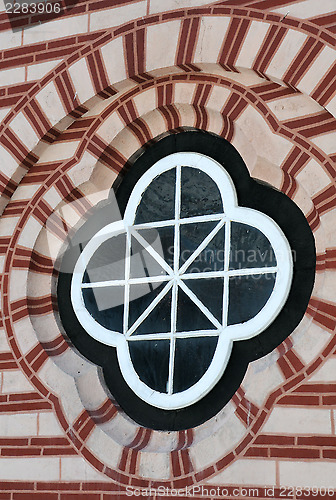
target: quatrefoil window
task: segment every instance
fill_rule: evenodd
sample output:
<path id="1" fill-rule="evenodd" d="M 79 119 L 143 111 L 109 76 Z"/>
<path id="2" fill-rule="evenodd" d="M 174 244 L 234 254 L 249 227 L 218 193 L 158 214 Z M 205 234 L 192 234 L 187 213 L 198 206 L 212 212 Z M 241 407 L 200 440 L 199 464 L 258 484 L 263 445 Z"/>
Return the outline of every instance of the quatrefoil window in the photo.
<path id="1" fill-rule="evenodd" d="M 290 247 L 281 229 L 270 217 L 254 209 L 238 206 L 236 191 L 230 176 L 218 162 L 200 153 L 183 152 L 171 154 L 159 160 L 142 175 L 134 187 L 127 204 L 123 220 L 109 224 L 95 234 L 85 247 L 76 264 L 71 283 L 71 301 L 78 320 L 87 333 L 100 343 L 115 347 L 121 372 L 127 384 L 137 396 L 150 405 L 163 409 L 180 409 L 196 403 L 213 388 L 223 374 L 229 360 L 233 342 L 252 338 L 264 331 L 280 312 L 287 298 L 291 284 L 293 266 Z"/>

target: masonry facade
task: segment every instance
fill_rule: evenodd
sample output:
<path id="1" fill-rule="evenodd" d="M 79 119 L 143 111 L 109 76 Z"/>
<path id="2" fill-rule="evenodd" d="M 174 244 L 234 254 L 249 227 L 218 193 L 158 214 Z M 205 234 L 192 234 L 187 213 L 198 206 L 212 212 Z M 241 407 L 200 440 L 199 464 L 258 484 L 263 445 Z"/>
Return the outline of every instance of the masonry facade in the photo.
<path id="1" fill-rule="evenodd" d="M 209 3 L 203 0 L 142 0 L 109 2 L 89 0 L 63 4 L 59 17 L 24 15 L 9 19 L 3 4 L 0 19 L 1 58 L 0 63 L 0 179 L 2 216 L 0 222 L 1 297 L 0 368 L 0 498 L 86 499 L 99 500 L 122 497 L 133 488 L 229 488 L 256 487 L 262 499 L 266 488 L 275 486 L 276 499 L 286 487 L 336 488 L 336 342 L 335 338 L 336 200 L 336 115 L 335 1 L 241 0 Z M 305 316 L 292 334 L 273 352 L 250 364 L 242 384 L 225 408 L 204 424 L 187 430 L 166 432 L 141 427 L 126 416 L 110 399 L 97 367 L 83 358 L 66 338 L 57 312 L 57 266 L 69 234 L 84 221 L 91 208 L 106 199 L 112 185 L 120 180 L 138 150 L 158 137 L 187 128 L 206 130 L 225 138 L 238 150 L 253 177 L 266 182 L 289 196 L 303 212 L 314 235 L 317 258 L 315 284 Z"/>

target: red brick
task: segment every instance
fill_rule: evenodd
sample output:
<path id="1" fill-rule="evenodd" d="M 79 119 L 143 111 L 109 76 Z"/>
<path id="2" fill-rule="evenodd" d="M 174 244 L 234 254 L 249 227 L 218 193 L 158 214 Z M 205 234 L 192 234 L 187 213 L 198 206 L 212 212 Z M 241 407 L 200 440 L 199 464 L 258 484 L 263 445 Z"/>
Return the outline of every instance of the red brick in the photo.
<path id="1" fill-rule="evenodd" d="M 291 448 L 285 447 L 287 448 L 271 448 L 270 453 L 270 457 L 287 458 L 291 458 L 298 459 L 296 458 L 316 459 L 320 457 L 319 449 L 297 448 Z"/>
<path id="2" fill-rule="evenodd" d="M 248 434 L 243 440 L 237 447 L 235 450 L 236 453 L 238 454 L 249 444 L 253 437 L 252 434 Z"/>
<path id="3" fill-rule="evenodd" d="M 49 493 L 45 492 L 41 493 L 36 492 L 32 493 L 13 493 L 13 500 L 32 500 L 32 494 L 34 499 L 39 500 L 37 499 L 44 500 L 58 500 L 58 493 Z"/>
<path id="4" fill-rule="evenodd" d="M 36 456 L 41 455 L 41 448 L 36 448 L 28 447 L 26 448 L 9 448 L 1 449 L 1 456 L 5 456 L 9 457 L 10 456 L 14 457 L 31 456 Z"/>
<path id="5" fill-rule="evenodd" d="M 323 360 L 320 358 L 318 358 L 315 362 L 310 365 L 306 370 L 307 375 L 310 375 L 312 373 L 319 367 Z"/>
<path id="6" fill-rule="evenodd" d="M 197 481 L 200 481 L 205 479 L 209 477 L 216 472 L 213 466 L 210 466 L 195 475 Z"/>
<path id="7" fill-rule="evenodd" d="M 303 374 L 297 376 L 283 386 L 284 391 L 287 391 L 292 388 L 296 385 L 298 384 L 305 378 Z"/>
<path id="8" fill-rule="evenodd" d="M 290 26 L 299 27 L 300 23 L 299 21 L 292 19 L 286 17 L 286 18 L 282 20 L 282 24 L 284 24 Z"/>
<path id="9" fill-rule="evenodd" d="M 84 448 L 82 451 L 82 453 L 84 456 L 95 468 L 101 472 L 103 471 L 104 467 L 104 466 L 88 449 Z"/>
<path id="10" fill-rule="evenodd" d="M 306 383 L 308 384 L 303 384 L 294 390 L 293 392 L 306 392 L 318 394 L 325 393 L 335 393 L 336 395 L 336 384 L 328 383 Z"/>
<path id="11" fill-rule="evenodd" d="M 18 489 L 18 484 L 20 485 L 20 489 L 23 490 L 34 490 L 35 486 L 33 482 L 19 482 L 4 481 L 0 481 L 0 490 L 14 491 Z"/>
<path id="12" fill-rule="evenodd" d="M 228 7 L 223 7 L 215 6 L 213 9 L 213 13 L 216 14 L 231 14 L 231 9 Z"/>
<path id="13" fill-rule="evenodd" d="M 85 493 L 81 491 L 80 493 L 61 493 L 60 496 L 60 500 L 100 500 L 100 494 L 90 493 Z"/>
<path id="14" fill-rule="evenodd" d="M 297 444 L 299 445 L 314 446 L 326 447 L 331 447 L 335 446 L 336 448 L 336 437 L 330 436 L 298 436 L 297 439 Z"/>
<path id="15" fill-rule="evenodd" d="M 229 455 L 227 455 L 216 462 L 216 466 L 218 470 L 221 470 L 232 462 L 235 458 L 234 454 L 233 453 L 229 453 Z"/>
<path id="16" fill-rule="evenodd" d="M 318 406 L 319 404 L 319 396 L 315 395 L 309 395 L 305 396 L 297 395 L 286 395 L 281 398 L 280 399 L 277 404 L 280 405 L 306 406 Z"/>
<path id="17" fill-rule="evenodd" d="M 322 404 L 325 405 L 329 405 L 333 406 L 336 405 L 336 395 L 332 396 L 323 396 L 322 399 Z"/>
<path id="18" fill-rule="evenodd" d="M 173 488 L 184 488 L 188 486 L 190 486 L 194 484 L 194 480 L 191 476 L 180 479 L 174 480 L 173 483 Z"/>
<path id="19" fill-rule="evenodd" d="M 108 489 L 110 493 L 113 487 L 113 483 L 111 483 L 107 486 L 106 482 L 102 483 L 90 482 L 85 482 L 85 485 L 83 485 L 83 489 L 85 489 L 85 491 L 99 491 L 104 492 Z M 124 491 L 124 487 L 118 485 L 118 492 L 120 491 Z"/>
<path id="20" fill-rule="evenodd" d="M 336 458 L 336 450 L 323 450 L 322 454 L 323 458 L 327 458 L 335 460 Z"/>
<path id="21" fill-rule="evenodd" d="M 268 457 L 268 448 L 256 447 L 250 447 L 244 454 L 244 456 L 253 457 Z"/>
<path id="22" fill-rule="evenodd" d="M 53 447 L 49 448 L 47 448 L 43 449 L 43 453 L 42 454 L 46 456 L 54 456 L 63 455 L 61 456 L 68 455 L 77 455 L 77 451 L 74 449 L 70 447 L 62 447 L 64 448 L 59 447 L 51 448 Z"/>
<path id="23" fill-rule="evenodd" d="M 295 441 L 295 438 L 291 436 L 266 435 L 259 435 L 254 442 L 255 444 L 264 445 L 281 445 L 285 446 L 294 445 Z M 305 444 L 307 443 L 302 443 Z"/>
<path id="24" fill-rule="evenodd" d="M 48 42 L 48 49 L 52 49 L 62 47 L 68 46 L 69 45 L 75 50 L 74 44 L 75 46 L 76 42 L 76 37 L 71 37 L 65 39 L 52 41 Z"/>
<path id="25" fill-rule="evenodd" d="M 77 483 L 66 482 L 68 483 L 54 482 L 37 482 L 36 485 L 37 490 L 56 491 L 70 490 L 68 491 L 76 490 L 80 490 L 81 486 L 81 483 L 77 482 Z M 106 489 L 106 484 L 104 484 L 104 489 Z M 87 485 L 85 489 L 89 489 L 87 487 Z M 100 488 L 96 488 L 97 490 Z"/>
<path id="26" fill-rule="evenodd" d="M 28 439 L 20 438 L 1 438 L 0 441 L 0 447 L 7 446 L 16 446 L 14 447 L 21 446 L 26 446 L 29 444 L 29 440 Z"/>
<path id="27" fill-rule="evenodd" d="M 267 413 L 264 409 L 253 426 L 251 430 L 255 435 L 263 424 L 267 416 Z"/>
<path id="28" fill-rule="evenodd" d="M 114 35 L 115 37 L 119 35 L 127 32 L 128 31 L 132 30 L 134 27 L 134 22 L 131 22 L 119 28 L 114 31 Z"/>

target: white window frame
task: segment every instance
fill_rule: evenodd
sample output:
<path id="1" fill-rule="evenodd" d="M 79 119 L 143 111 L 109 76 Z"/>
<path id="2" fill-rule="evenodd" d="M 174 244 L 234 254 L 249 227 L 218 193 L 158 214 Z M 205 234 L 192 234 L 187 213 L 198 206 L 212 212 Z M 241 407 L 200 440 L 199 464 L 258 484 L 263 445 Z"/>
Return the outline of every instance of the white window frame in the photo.
<path id="1" fill-rule="evenodd" d="M 96 233 L 87 244 L 76 263 L 71 283 L 71 300 L 76 315 L 81 325 L 91 337 L 104 344 L 116 347 L 121 371 L 126 382 L 140 398 L 151 405 L 163 409 L 179 409 L 190 405 L 198 401 L 210 391 L 222 376 L 228 362 L 234 341 L 249 339 L 257 335 L 268 327 L 280 312 L 288 296 L 292 280 L 293 266 L 291 251 L 288 241 L 280 228 L 270 217 L 256 210 L 238 206 L 235 187 L 229 175 L 221 165 L 213 159 L 202 154 L 191 152 L 183 152 L 169 155 L 155 163 L 140 179 L 135 186 L 128 201 L 123 220 L 111 223 Z M 167 334 L 137 335 L 137 340 L 145 339 L 157 339 L 214 335 L 218 336 L 218 343 L 210 366 L 198 382 L 183 392 L 166 394 L 154 390 L 141 381 L 133 366 L 127 343 L 136 339 L 131 337 L 132 332 L 125 336 L 123 332 L 111 331 L 99 324 L 90 314 L 85 306 L 81 288 L 91 288 L 95 286 L 106 286 L 125 285 L 125 303 L 128 308 L 129 286 L 137 280 L 130 280 L 130 234 L 134 235 L 141 244 L 141 236 L 136 233 L 135 229 L 146 228 L 155 228 L 160 226 L 175 225 L 174 258 L 173 270 L 158 253 L 147 244 L 146 248 L 165 270 L 167 275 L 149 279 L 153 282 L 168 282 L 155 301 L 156 305 L 167 291 L 172 287 L 172 315 L 176 315 L 176 302 L 174 306 L 178 285 L 182 288 L 203 312 L 205 307 L 209 319 L 214 323 L 214 330 L 205 332 L 189 332 L 177 333 L 172 331 Z M 178 271 L 179 241 L 179 224 L 208 220 L 218 220 L 217 226 L 204 241 L 210 241 L 213 234 L 225 224 L 225 266 L 223 271 L 208 272 L 206 278 L 224 276 L 223 319 L 221 323 L 214 317 L 210 318 L 206 307 L 196 302 L 195 297 L 183 281 L 200 278 L 200 273 L 190 274 L 184 276 Z M 226 325 L 228 302 L 229 277 L 234 276 L 262 274 L 275 273 L 275 281 L 273 290 L 267 302 L 256 316 L 242 324 Z M 217 184 L 223 203 L 224 213 L 179 219 L 180 195 L 180 180 L 181 170 L 184 166 L 197 168 L 207 174 Z M 259 229 L 268 239 L 273 249 L 278 264 L 274 267 L 253 268 L 234 270 L 229 270 L 230 234 L 230 225 L 228 221 L 246 224 Z M 144 224 L 134 226 L 134 222 L 136 211 L 145 190 L 156 177 L 171 168 L 176 168 L 175 218 L 171 220 Z M 95 252 L 104 241 L 120 234 L 126 234 L 127 238 L 125 266 L 125 280 L 83 284 L 84 273 L 88 263 Z M 202 249 L 202 245 L 193 254 L 195 259 Z M 127 319 L 124 318 L 124 332 L 128 330 Z M 137 283 L 143 283 L 146 279 L 139 278 Z M 185 269 L 190 258 L 180 268 Z M 172 372 L 170 374 L 170 386 L 172 386 Z M 170 356 L 170 372 L 173 364 Z M 151 312 L 150 306 L 147 315 Z"/>

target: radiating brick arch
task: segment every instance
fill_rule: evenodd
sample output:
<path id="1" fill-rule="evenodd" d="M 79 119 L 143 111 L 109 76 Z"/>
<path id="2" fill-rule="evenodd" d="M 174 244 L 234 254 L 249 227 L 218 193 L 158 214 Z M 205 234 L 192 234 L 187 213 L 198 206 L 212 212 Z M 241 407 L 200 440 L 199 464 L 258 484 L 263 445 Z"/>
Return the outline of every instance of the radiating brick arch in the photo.
<path id="1" fill-rule="evenodd" d="M 73 155 L 50 170 L 40 162 L 33 166 L 27 175 L 26 183 L 35 182 L 39 175 L 40 191 L 35 194 L 29 207 L 14 201 L 8 204 L 6 215 L 22 215 L 9 247 L 9 260 L 13 249 L 13 259 L 6 262 L 6 269 L 28 266 L 32 271 L 37 269 L 49 275 L 54 264 L 34 249 L 30 250 L 19 245 L 21 231 L 25 221 L 31 220 L 31 215 L 40 221 L 40 229 L 53 211 L 52 206 L 48 204 L 48 191 L 56 187 L 62 198 L 72 202 L 79 212 L 84 214 L 90 205 L 88 200 L 82 196 L 81 190 L 71 182 L 67 172 L 80 162 L 86 150 L 118 173 L 128 158 L 112 144 L 105 143 L 99 134 L 99 129 L 112 113 L 117 113 L 123 130 L 132 134 L 140 147 L 153 137 L 150 122 L 151 113 L 138 116 L 136 102 L 141 103 L 141 96 L 153 88 L 157 94 L 158 110 L 166 128 L 177 128 L 183 124 L 180 119 L 178 105 L 173 98 L 173 86 L 179 83 L 194 85 L 195 90 L 188 109 L 193 113 L 193 124 L 207 130 L 211 109 L 208 103 L 211 86 L 229 88 L 231 93 L 218 116 L 223 120 L 219 133 L 229 138 L 233 138 L 234 121 L 247 106 L 253 106 L 267 121 L 269 127 L 273 132 L 290 138 L 293 145 L 292 154 L 299 158 L 304 154 L 315 155 L 309 140 L 304 142 L 293 127 L 279 123 L 267 106 L 264 94 L 283 92 L 283 88 L 277 85 L 265 83 L 252 90 L 247 89 L 233 81 L 213 75 L 190 73 L 186 75 L 168 77 L 154 82 L 140 83 L 137 93 L 133 91 L 106 107 L 101 116 L 79 119 L 60 136 L 54 145 L 79 141 Z M 251 456 L 257 448 L 258 432 L 276 402 L 280 401 L 285 387 L 295 387 L 302 379 L 302 372 L 312 373 L 332 351 L 334 344 L 330 343 L 319 357 L 307 367 L 302 367 L 290 343 L 286 342 L 280 350 L 285 354 L 278 360 L 286 379 L 283 386 L 270 395 L 263 408 L 259 408 L 249 402 L 241 388 L 233 399 L 236 413 L 247 429 L 245 438 L 232 450 L 202 471 L 195 471 L 187 449 L 192 445 L 194 437 L 191 433 L 187 440 L 183 432 L 178 438 L 176 450 L 172 452 L 170 459 L 175 481 L 169 485 L 191 484 L 217 473 L 241 455 Z M 70 426 L 75 430 L 75 434 L 68 432 L 69 426 L 56 397 L 50 395 L 51 400 L 72 444 L 99 470 L 119 482 L 124 483 L 132 476 L 136 482 L 135 465 L 150 442 L 151 434 L 139 429 L 130 443 L 124 449 L 117 473 L 94 457 L 85 443 L 95 425 L 106 422 L 116 417 L 117 412 L 109 400 L 105 400 L 96 410 L 89 412 L 85 409 Z M 68 349 L 62 335 L 41 344 L 37 343 L 21 363 L 42 395 L 48 396 L 47 390 L 39 380 L 39 373 L 48 356 L 58 356 Z M 32 298 L 4 305 L 13 309 L 7 318 L 7 326 L 11 332 L 10 319 L 14 323 L 25 315 L 39 315 L 53 310 L 53 300 L 52 295 Z M 308 312 L 324 324 L 317 309 L 324 307 L 323 302 L 314 298 Z M 20 352 L 13 333 L 12 341 L 14 352 Z M 302 158 L 297 170 L 306 164 Z M 226 127 L 229 116 L 232 126 Z M 8 296 L 4 286 L 4 300 Z M 289 186 L 289 193 L 295 191 Z M 59 230 L 63 227 L 60 219 Z M 323 156 L 322 164 L 327 161 Z"/>
<path id="2" fill-rule="evenodd" d="M 106 96 L 116 93 L 115 83 L 127 77 L 137 81 L 147 82 L 151 80 L 150 72 L 154 71 L 159 64 L 154 62 L 144 59 L 146 52 L 146 38 L 159 23 L 169 31 L 171 50 L 167 51 L 159 46 L 154 48 L 158 53 L 167 54 L 170 65 L 174 65 L 187 72 L 197 69 L 197 62 L 219 63 L 221 67 L 235 71 L 234 67 L 239 64 L 239 59 L 249 42 L 248 35 L 257 34 L 261 23 L 266 23 L 267 30 L 260 39 L 260 49 L 253 51 L 258 55 L 251 59 L 250 64 L 244 64 L 266 78 L 272 78 L 272 70 L 268 76 L 267 69 L 272 63 L 273 56 L 278 48 L 286 53 L 286 43 L 281 47 L 281 42 L 292 39 L 304 40 L 300 49 L 288 62 L 288 70 L 275 78 L 281 79 L 292 88 L 297 87 L 299 81 L 310 66 L 319 56 L 323 56 L 323 48 L 335 45 L 335 37 L 310 21 L 299 21 L 276 14 L 269 14 L 257 9 L 237 8 L 227 5 L 183 10 L 148 17 L 108 31 L 73 54 L 64 62 L 32 88 L 6 117 L 0 127 L 2 135 L 1 144 L 6 150 L 2 152 L 6 160 L 8 150 L 13 157 L 2 181 L 4 193 L 8 195 L 16 187 L 15 162 L 29 168 L 35 157 L 30 155 L 30 151 L 36 144 L 36 139 L 30 140 L 26 145 L 27 139 L 16 135 L 11 128 L 11 120 L 28 120 L 39 138 L 50 134 L 50 129 L 58 123 L 62 117 L 69 113 L 76 118 L 86 112 L 85 101 L 98 94 Z M 334 65 L 326 71 L 319 84 L 310 94 L 321 105 L 334 110 L 331 98 L 334 91 Z M 198 40 L 208 36 L 212 20 L 225 22 L 226 33 L 222 44 L 206 49 L 199 48 Z M 105 54 L 118 53 L 116 65 Z M 48 106 L 48 101 L 53 95 L 53 107 L 58 110 L 55 114 Z M 85 102 L 79 102 L 82 95 Z M 259 39 L 253 37 L 254 44 Z M 245 54 L 245 62 L 250 60 Z M 228 16 L 232 16 L 230 23 Z M 80 78 L 73 75 L 80 74 Z"/>

